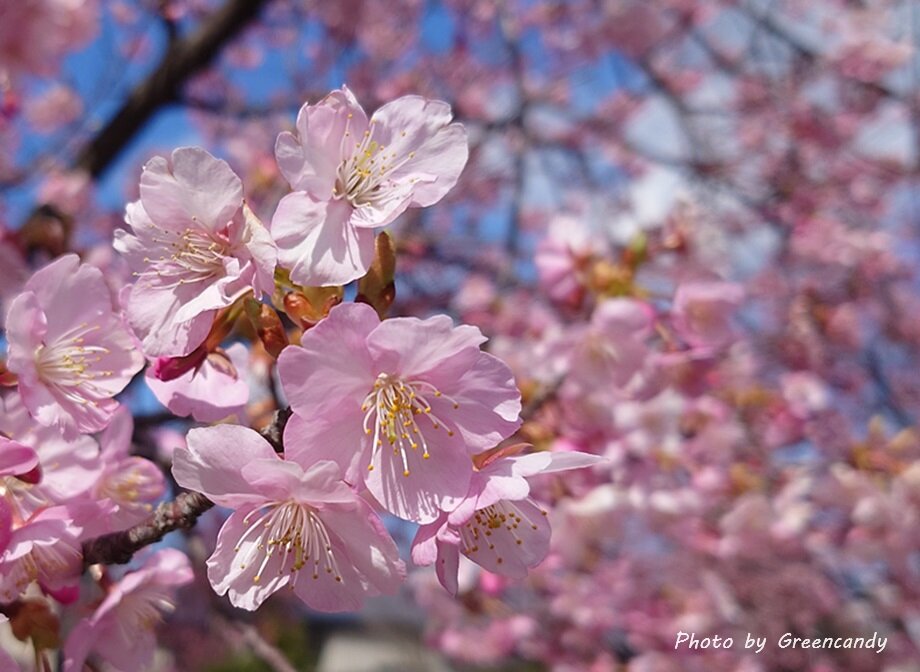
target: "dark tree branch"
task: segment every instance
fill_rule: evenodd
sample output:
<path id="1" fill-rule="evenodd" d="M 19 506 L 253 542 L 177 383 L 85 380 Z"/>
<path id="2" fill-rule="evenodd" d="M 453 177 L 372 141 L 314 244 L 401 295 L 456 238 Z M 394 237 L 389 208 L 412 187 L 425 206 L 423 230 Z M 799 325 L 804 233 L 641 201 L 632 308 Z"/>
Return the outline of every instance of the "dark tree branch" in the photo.
<path id="1" fill-rule="evenodd" d="M 268 0 L 229 0 L 222 8 L 213 14 L 195 34 L 172 42 L 158 67 L 131 94 L 117 113 L 76 159 L 77 166 L 97 178 L 161 106 L 178 101 L 185 83 L 194 75 L 212 63 L 223 47 L 254 19 Z"/>
<path id="2" fill-rule="evenodd" d="M 183 492 L 178 495 L 175 500 L 160 504 L 152 516 L 146 521 L 124 531 L 110 534 L 85 542 L 83 546 L 84 567 L 99 563 L 106 564 L 124 564 L 129 562 L 137 551 L 160 540 L 168 533 L 175 530 L 191 528 L 202 514 L 215 505 L 201 493 Z"/>

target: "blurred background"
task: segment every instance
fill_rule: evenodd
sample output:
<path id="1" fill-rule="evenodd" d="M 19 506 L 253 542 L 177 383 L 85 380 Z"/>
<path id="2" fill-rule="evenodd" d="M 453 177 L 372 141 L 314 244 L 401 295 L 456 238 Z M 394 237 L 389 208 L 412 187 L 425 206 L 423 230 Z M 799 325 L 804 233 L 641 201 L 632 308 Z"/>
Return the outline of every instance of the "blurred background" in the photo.
<path id="1" fill-rule="evenodd" d="M 920 222 L 920 1 L 906 0 L 0 0 L 0 299 L 14 295 L 32 269 L 69 249 L 116 273 L 123 272 L 109 245 L 146 159 L 184 145 L 200 145 L 229 162 L 242 179 L 248 202 L 265 223 L 288 188 L 273 159 L 274 137 L 291 128 L 298 108 L 347 83 L 368 111 L 403 94 L 445 99 L 469 132 L 472 156 L 457 187 L 436 207 L 410 210 L 391 228 L 398 250 L 396 315 L 446 312 L 485 331 L 490 350 L 511 364 L 525 398 L 521 439 L 547 450 L 582 450 L 606 456 L 610 466 L 538 483 L 538 497 L 553 508 L 554 552 L 525 582 L 512 582 L 464 565 L 459 599 L 449 598 L 428 571 L 414 571 L 402 596 L 374 602 L 362 613 L 330 620 L 277 597 L 254 615 L 237 613 L 211 593 L 202 574 L 160 631 L 161 669 L 230 671 L 539 670 L 575 671 L 766 670 L 920 670 L 920 299 L 918 273 Z M 164 460 L 189 423 L 174 422 L 139 384 L 128 391 L 137 414 L 134 440 L 139 452 Z M 780 649 L 782 633 L 803 637 L 888 637 L 885 649 Z M 203 565 L 221 519 L 212 511 L 180 543 Z M 674 650 L 677 631 L 735 638 L 730 650 Z M 257 426 L 274 407 L 268 390 L 248 410 Z M 769 639 L 761 654 L 742 648 L 746 633 Z M 649 316 L 642 326 L 622 318 L 624 305 Z M 392 523 L 405 551 L 415 531 Z"/>

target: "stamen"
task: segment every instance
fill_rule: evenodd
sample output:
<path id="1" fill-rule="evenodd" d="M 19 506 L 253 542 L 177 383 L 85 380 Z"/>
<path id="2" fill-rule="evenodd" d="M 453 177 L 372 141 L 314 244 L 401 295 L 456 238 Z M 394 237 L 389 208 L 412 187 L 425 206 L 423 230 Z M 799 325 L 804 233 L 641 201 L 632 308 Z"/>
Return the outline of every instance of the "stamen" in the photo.
<path id="1" fill-rule="evenodd" d="M 343 159 L 339 165 L 338 172 L 332 195 L 336 199 L 344 198 L 357 208 L 365 205 L 376 206 L 393 197 L 394 190 L 400 187 L 388 177 L 394 172 L 415 157 L 415 152 L 410 152 L 400 159 L 394 151 L 387 153 L 387 147 L 379 144 L 373 137 L 372 130 L 375 122 L 370 122 L 370 129 L 364 131 L 360 141 L 355 143 L 354 149 L 348 158 Z M 347 129 L 343 139 L 351 135 Z M 346 129 L 351 125 L 349 120 Z"/>
<path id="2" fill-rule="evenodd" d="M 473 517 L 460 528 L 460 533 L 463 553 L 470 556 L 479 552 L 484 547 L 495 555 L 497 564 L 503 564 L 504 558 L 496 553 L 495 535 L 511 535 L 515 547 L 523 546 L 526 536 L 539 528 L 513 501 L 503 500 L 492 505 L 476 511 Z"/>
<path id="3" fill-rule="evenodd" d="M 394 457 L 399 457 L 402 464 L 403 475 L 407 477 L 411 474 L 408 456 L 410 451 L 417 451 L 421 447 L 421 457 L 426 460 L 431 458 L 430 446 L 417 421 L 417 416 L 428 417 L 434 430 L 438 429 L 445 423 L 434 412 L 426 395 L 450 401 L 455 409 L 459 407 L 459 403 L 442 393 L 428 381 L 404 380 L 383 372 L 376 379 L 372 389 L 363 401 L 361 407 L 364 412 L 363 427 L 366 435 L 372 435 L 372 459 L 382 446 L 384 437 L 392 448 Z M 455 433 L 447 428 L 446 433 L 451 438 Z M 369 463 L 369 471 L 374 468 Z"/>
<path id="4" fill-rule="evenodd" d="M 342 582 L 341 574 L 330 537 L 324 523 L 310 506 L 293 501 L 269 503 L 249 513 L 243 521 L 247 528 L 240 538 L 234 550 L 240 554 L 245 541 L 249 546 L 240 564 L 242 570 L 256 562 L 260 562 L 251 581 L 258 585 L 264 578 L 269 564 L 276 553 L 281 554 L 277 573 L 279 577 L 290 573 L 292 587 L 296 582 L 300 571 L 312 560 L 312 577 L 317 580 L 322 572 L 333 575 L 337 581 Z M 261 513 L 254 522 L 249 521 Z"/>

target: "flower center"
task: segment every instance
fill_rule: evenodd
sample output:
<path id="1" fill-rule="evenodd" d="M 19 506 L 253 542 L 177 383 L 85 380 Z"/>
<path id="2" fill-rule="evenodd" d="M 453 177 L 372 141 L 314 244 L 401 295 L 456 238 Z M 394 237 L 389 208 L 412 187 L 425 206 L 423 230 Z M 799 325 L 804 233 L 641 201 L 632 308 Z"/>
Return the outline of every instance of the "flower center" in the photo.
<path id="1" fill-rule="evenodd" d="M 143 502 L 140 506 L 148 510 L 152 508 L 149 503 L 159 497 L 162 491 L 162 482 L 153 476 L 145 463 L 141 458 L 127 458 L 131 464 L 121 463 L 117 469 L 103 476 L 98 491 L 99 497 L 107 497 L 120 504 L 130 506 Z"/>
<path id="2" fill-rule="evenodd" d="M 287 572 L 292 575 L 291 588 L 295 585 L 301 569 L 312 564 L 312 579 L 319 579 L 321 571 L 334 576 L 337 582 L 341 582 L 342 578 L 329 535 L 325 525 L 312 507 L 290 500 L 285 502 L 268 503 L 248 514 L 243 520 L 247 528 L 234 549 L 239 554 L 240 568 L 245 569 L 262 559 L 252 581 L 256 584 L 261 582 L 265 570 L 271 560 L 277 557 L 280 561 L 278 571 L 279 576 Z"/>
<path id="3" fill-rule="evenodd" d="M 496 544 L 500 535 L 510 535 L 514 545 L 512 548 L 523 546 L 527 535 L 539 528 L 513 501 L 503 500 L 492 505 L 476 511 L 473 517 L 466 523 L 460 527 L 463 554 L 471 555 L 481 552 L 490 552 L 497 555 L 496 562 L 501 565 L 505 560 L 495 546 L 500 545 L 507 549 L 507 544 Z M 546 515 L 546 511 L 541 511 L 542 515 Z"/>
<path id="4" fill-rule="evenodd" d="M 166 287 L 197 283 L 210 280 L 223 274 L 223 260 L 230 255 L 230 242 L 223 236 L 214 234 L 202 228 L 187 228 L 180 232 L 157 227 L 167 238 L 154 238 L 154 242 L 159 244 L 160 256 L 156 259 L 145 257 L 143 261 L 154 266 L 154 272 L 162 279 L 170 279 L 174 282 Z"/>
<path id="5" fill-rule="evenodd" d="M 409 476 L 408 451 L 417 451 L 421 446 L 423 459 L 430 459 L 429 444 L 416 419 L 417 416 L 425 416 L 430 420 L 432 429 L 437 430 L 445 423 L 433 412 L 427 396 L 448 399 L 456 410 L 460 405 L 454 400 L 445 396 L 433 385 L 424 381 L 406 381 L 386 373 L 380 373 L 376 379 L 372 390 L 365 398 L 361 407 L 364 412 L 364 430 L 367 435 L 373 434 L 373 453 L 383 448 L 384 436 L 393 449 L 393 455 L 401 457 L 404 476 Z M 447 430 L 447 436 L 454 436 L 453 430 Z M 373 466 L 369 465 L 368 469 L 372 470 Z"/>
<path id="6" fill-rule="evenodd" d="M 94 367 L 102 361 L 104 355 L 110 353 L 109 349 L 100 345 L 86 344 L 86 338 L 102 326 L 98 324 L 90 325 L 85 322 L 58 337 L 50 344 L 44 344 L 38 348 L 35 355 L 36 367 L 40 377 L 47 385 L 57 387 L 68 399 L 81 404 L 94 403 L 93 398 L 105 398 L 109 395 L 95 384 L 95 380 L 113 376 L 113 371 L 96 370 Z"/>
<path id="7" fill-rule="evenodd" d="M 347 199 L 355 208 L 364 205 L 374 205 L 392 196 L 391 190 L 383 188 L 388 175 L 416 156 L 414 152 L 409 152 L 400 160 L 396 151 L 387 152 L 387 147 L 372 139 L 372 130 L 365 130 L 362 140 L 355 143 L 355 148 L 351 155 L 340 162 L 337 172 L 337 178 L 333 191 L 333 199 Z M 343 142 L 350 138 L 351 132 L 347 129 L 343 138 Z M 375 122 L 371 121 L 369 126 L 373 129 Z"/>

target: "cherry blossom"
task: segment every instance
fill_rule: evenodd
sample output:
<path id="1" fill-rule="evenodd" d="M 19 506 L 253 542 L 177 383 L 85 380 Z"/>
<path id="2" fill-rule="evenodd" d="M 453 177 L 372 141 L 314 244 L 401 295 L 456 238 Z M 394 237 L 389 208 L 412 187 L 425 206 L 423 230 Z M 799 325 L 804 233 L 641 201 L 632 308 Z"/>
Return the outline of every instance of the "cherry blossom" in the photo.
<path id="1" fill-rule="evenodd" d="M 451 124 L 451 110 L 447 103 L 408 95 L 381 106 L 369 120 L 349 89 L 342 87 L 314 105 L 304 104 L 297 117 L 296 135 L 285 131 L 277 137 L 276 150 L 277 164 L 294 191 L 282 200 L 272 219 L 271 234 L 279 249 L 279 263 L 290 269 L 292 281 L 305 285 L 340 285 L 360 277 L 367 271 L 374 256 L 373 229 L 393 222 L 406 208 L 430 206 L 442 199 L 457 181 L 468 157 L 466 133 L 460 124 Z"/>
<path id="2" fill-rule="evenodd" d="M 5 433 L 16 443 L 25 446 L 34 451 L 38 459 L 36 478 L 22 479 L 5 479 L 2 495 L 19 521 L 25 520 L 41 509 L 57 504 L 63 504 L 86 495 L 103 472 L 99 459 L 99 445 L 92 437 L 83 435 L 68 440 L 56 427 L 45 427 L 33 421 L 19 394 L 9 392 L 0 402 L 0 432 Z M 128 412 L 121 407 L 112 417 Z"/>
<path id="3" fill-rule="evenodd" d="M 130 454 L 134 424 L 131 414 L 125 409 L 120 409 L 111 423 L 100 436 L 100 455 L 98 460 L 103 468 L 92 488 L 93 497 L 98 500 L 110 502 L 112 507 L 106 519 L 107 528 L 111 531 L 126 529 L 148 517 L 153 508 L 153 504 L 164 494 L 166 487 L 164 475 L 155 463 L 142 457 Z"/>
<path id="4" fill-rule="evenodd" d="M 356 609 L 367 594 L 394 592 L 403 570 L 375 514 L 385 509 L 422 525 L 411 555 L 438 570 L 409 575 L 426 641 L 452 659 L 484 667 L 531 666 L 556 672 L 632 670 L 913 670 L 920 650 L 918 542 L 920 538 L 920 296 L 916 126 L 917 68 L 909 3 L 664 1 L 516 0 L 349 0 L 341 2 L 21 0 L 0 7 L 0 298 L 4 321 L 34 271 L 75 251 L 104 277 L 111 323 L 148 361 L 147 381 L 124 386 L 142 363 L 133 359 L 101 403 L 120 406 L 94 423 L 46 424 L 33 419 L 38 341 L 20 312 L 0 340 L 0 600 L 36 669 L 53 668 L 54 642 L 65 639 L 73 668 L 138 669 L 156 645 L 149 628 L 160 605 L 180 609 L 157 657 L 179 670 L 218 666 L 242 644 L 281 670 L 286 640 L 267 641 L 297 625 L 303 602 L 326 609 Z M 217 548 L 208 568 L 212 584 L 248 609 L 292 585 L 305 599 L 276 598 L 256 616 L 227 610 L 201 628 L 214 593 L 204 578 L 176 600 L 172 587 L 157 587 L 132 604 L 118 561 L 145 562 L 141 544 L 163 536 L 168 545 Z M 47 324 L 96 303 L 77 270 L 40 283 L 58 305 L 40 307 Z M 837 638 L 876 632 L 887 639 L 884 652 L 774 647 L 782 633 Z M 730 650 L 674 650 L 677 631 L 736 638 Z M 155 152 L 113 256 L 112 235 L 138 183 L 125 168 Z M 199 493 L 163 491 L 173 454 L 178 474 Z M 582 452 L 608 458 L 596 468 L 560 469 Z M 750 632 L 771 642 L 759 654 L 739 645 Z M 109 85 L 102 59 L 127 75 L 114 90 Z M 299 106 L 310 97 L 288 134 L 283 115 Z M 246 427 L 224 426 L 187 430 L 229 417 Z M 534 446 L 527 456 L 508 454 L 517 441 Z M 349 83 L 323 98 L 324 82 Z M 159 40 L 151 24 L 177 39 Z"/>
<path id="5" fill-rule="evenodd" d="M 471 454 L 495 445 L 512 433 L 519 425 L 520 397 L 509 368 L 498 359 L 479 350 L 485 339 L 476 327 L 454 325 L 445 315 L 427 319 L 395 318 L 381 322 L 375 311 L 365 304 L 343 304 L 333 309 L 328 317 L 304 335 L 300 347 L 288 347 L 279 358 L 279 374 L 294 415 L 287 424 L 284 437 L 288 457 L 306 463 L 327 458 L 340 464 L 350 484 L 364 483 L 388 512 L 422 524 L 434 520 L 441 509 L 452 509 L 466 494 L 472 472 Z"/>
<path id="6" fill-rule="evenodd" d="M 366 502 L 341 480 L 336 463 L 322 460 L 303 467 L 295 460 L 279 457 L 259 434 L 244 427 L 226 425 L 190 430 L 186 447 L 177 448 L 173 457 L 173 473 L 179 485 L 201 492 L 217 503 L 234 510 L 219 532 L 216 549 L 207 562 L 210 584 L 219 595 L 228 594 L 232 605 L 253 611 L 269 596 L 286 586 L 311 608 L 327 612 L 358 609 L 366 596 L 396 591 L 404 576 L 404 568 L 394 544 Z"/>
<path id="7" fill-rule="evenodd" d="M 502 450 L 485 455 L 472 479 L 467 497 L 452 511 L 442 513 L 438 520 L 420 527 L 413 543 L 412 560 L 419 565 L 436 564 L 439 581 L 452 595 L 458 591 L 457 573 L 460 553 L 491 572 L 517 579 L 524 578 L 529 568 L 538 565 L 549 551 L 550 529 L 546 512 L 531 498 L 528 477 L 591 466 L 603 462 L 602 458 L 579 452 L 535 453 L 520 456 L 504 454 Z"/>
<path id="8" fill-rule="evenodd" d="M 582 218 L 574 216 L 559 216 L 549 225 L 546 236 L 542 238 L 534 256 L 534 262 L 538 271 L 541 284 L 552 299 L 577 306 L 585 296 L 585 286 L 589 282 L 590 267 L 595 258 L 603 255 L 607 247 L 601 235 L 589 228 Z"/>
<path id="9" fill-rule="evenodd" d="M 115 246 L 127 259 L 137 277 L 127 304 L 127 317 L 143 343 L 145 353 L 150 356 L 186 356 L 206 339 L 219 309 L 228 307 L 249 291 L 257 296 L 272 291 L 276 252 L 266 229 L 243 201 L 241 181 L 228 165 L 200 148 L 187 147 L 174 150 L 169 159 L 156 157 L 147 162 L 141 177 L 140 200 L 128 205 L 125 219 L 131 231 L 116 230 Z"/>
<path id="10" fill-rule="evenodd" d="M 32 582 L 39 582 L 44 590 L 53 591 L 77 585 L 82 568 L 82 557 L 80 543 L 84 533 L 83 525 L 90 517 L 101 513 L 99 508 L 82 501 L 43 509 L 13 529 L 6 547 L 0 555 L 0 594 L 5 602 L 13 601 L 24 592 Z"/>
<path id="11" fill-rule="evenodd" d="M 743 290 L 739 285 L 720 282 L 695 282 L 681 284 L 675 295 L 672 318 L 678 334 L 693 347 L 720 347 L 733 340 L 734 330 L 731 323 L 732 315 L 743 299 Z"/>
<path id="12" fill-rule="evenodd" d="M 0 485 L 0 492 L 4 496 L 0 501 L 0 553 L 5 550 L 10 540 L 15 513 L 7 497 L 7 493 L 14 488 L 17 482 L 27 483 L 36 480 L 41 475 L 35 471 L 38 466 L 38 457 L 33 449 L 0 436 Z"/>
<path id="13" fill-rule="evenodd" d="M 82 619 L 70 633 L 63 647 L 63 669 L 67 672 L 80 672 L 89 659 L 105 661 L 107 667 L 124 672 L 146 669 L 152 664 L 156 643 L 154 629 L 164 616 L 176 608 L 176 589 L 193 581 L 194 575 L 187 556 L 176 549 L 164 549 L 152 554 L 139 569 L 128 573 L 109 589 L 105 597 L 89 617 Z"/>
<path id="14" fill-rule="evenodd" d="M 98 269 L 80 263 L 77 255 L 66 255 L 34 274 L 10 306 L 6 321 L 9 344 L 8 369 L 18 376 L 19 393 L 25 406 L 36 421 L 44 425 L 58 427 L 68 436 L 102 430 L 107 425 L 118 406 L 114 398 L 143 365 L 143 357 L 135 347 L 133 338 L 112 306 L 110 291 Z"/>
<path id="15" fill-rule="evenodd" d="M 98 2 L 94 0 L 32 0 L 28 2 L 4 4 L 0 16 L 0 74 L 8 75 L 18 75 L 26 73 L 49 75 L 55 72 L 63 56 L 74 48 L 87 42 L 96 31 L 99 12 Z"/>

